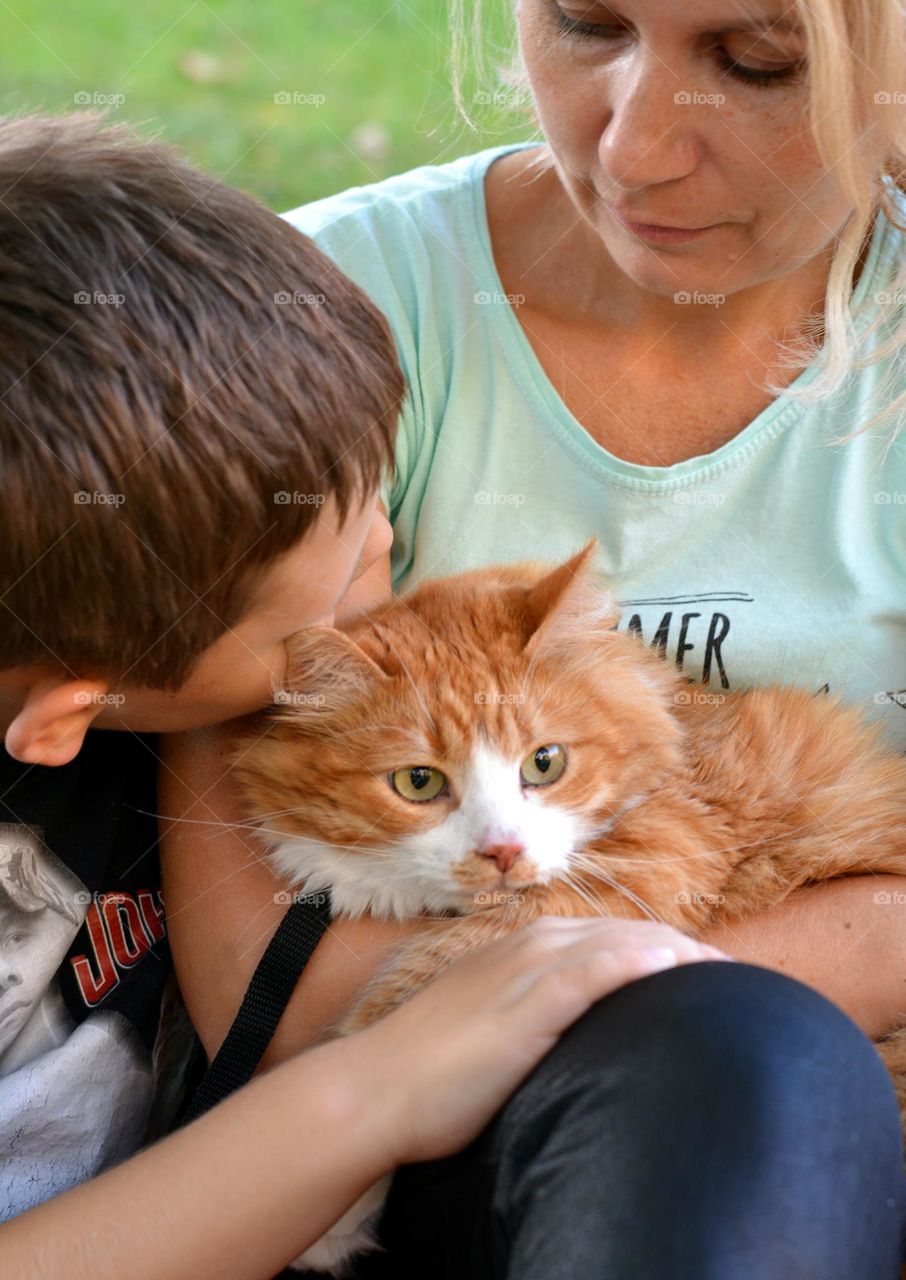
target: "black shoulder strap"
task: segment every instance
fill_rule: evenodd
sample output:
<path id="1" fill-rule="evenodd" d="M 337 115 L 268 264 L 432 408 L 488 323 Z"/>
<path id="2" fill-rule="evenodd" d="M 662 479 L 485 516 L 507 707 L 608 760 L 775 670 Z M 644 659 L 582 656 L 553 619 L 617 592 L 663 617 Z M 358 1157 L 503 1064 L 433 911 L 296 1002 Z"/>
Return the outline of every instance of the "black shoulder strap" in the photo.
<path id="1" fill-rule="evenodd" d="M 188 1123 L 249 1081 L 268 1046 L 302 972 L 331 919 L 330 892 L 295 899 L 277 929 L 260 960 L 229 1032 L 201 1081 L 180 1122 Z"/>

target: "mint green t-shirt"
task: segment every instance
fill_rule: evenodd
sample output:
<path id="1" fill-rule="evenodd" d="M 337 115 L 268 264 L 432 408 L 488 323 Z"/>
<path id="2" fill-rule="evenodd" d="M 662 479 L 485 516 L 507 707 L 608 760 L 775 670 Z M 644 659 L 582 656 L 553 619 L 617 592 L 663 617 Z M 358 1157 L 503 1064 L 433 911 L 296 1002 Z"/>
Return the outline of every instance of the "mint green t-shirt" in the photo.
<path id="1" fill-rule="evenodd" d="M 906 751 L 906 433 L 889 445 L 891 428 L 876 429 L 842 446 L 825 443 L 865 421 L 864 410 L 877 409 L 878 367 L 855 374 L 847 397 L 814 409 L 780 396 L 721 448 L 662 468 L 620 460 L 594 441 L 560 399 L 529 343 L 495 268 L 486 215 L 483 177 L 492 162 L 515 147 L 496 147 L 448 164 L 427 167 L 309 204 L 284 216 L 311 237 L 369 294 L 389 318 L 410 388 L 399 431 L 396 481 L 382 490 L 395 533 L 392 557 L 394 589 L 485 564 L 535 558 L 557 563 L 577 551 L 593 533 L 600 542 L 595 566 L 623 609 L 620 629 L 632 628 L 714 691 L 778 682 L 838 693 L 881 721 L 900 750 Z M 880 213 L 852 305 L 890 290 L 905 250 L 903 235 Z M 814 376 L 807 368 L 795 386 Z"/>

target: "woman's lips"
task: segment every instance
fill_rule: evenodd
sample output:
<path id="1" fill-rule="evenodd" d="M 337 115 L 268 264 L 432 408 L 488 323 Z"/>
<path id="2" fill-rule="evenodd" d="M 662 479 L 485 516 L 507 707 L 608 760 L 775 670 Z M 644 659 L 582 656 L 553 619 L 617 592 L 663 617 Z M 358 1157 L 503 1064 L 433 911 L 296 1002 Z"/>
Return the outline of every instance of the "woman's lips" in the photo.
<path id="1" fill-rule="evenodd" d="M 614 216 L 630 231 L 641 238 L 656 243 L 681 243 L 698 238 L 724 224 L 718 223 L 696 228 L 674 227 L 636 222 L 626 217 L 616 209 L 611 207 Z"/>

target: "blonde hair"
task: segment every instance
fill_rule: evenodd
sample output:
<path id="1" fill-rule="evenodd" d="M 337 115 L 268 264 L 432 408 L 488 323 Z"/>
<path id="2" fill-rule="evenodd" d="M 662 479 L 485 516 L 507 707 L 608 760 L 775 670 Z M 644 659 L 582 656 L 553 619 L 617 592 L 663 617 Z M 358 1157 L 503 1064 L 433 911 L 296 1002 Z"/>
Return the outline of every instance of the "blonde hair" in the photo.
<path id="1" fill-rule="evenodd" d="M 878 425 L 896 424 L 891 441 L 906 422 L 906 252 L 902 258 L 888 294 L 866 295 L 855 313 L 850 307 L 855 269 L 880 209 L 899 230 L 906 232 L 906 3 L 902 0 L 792 0 L 806 40 L 809 77 L 811 130 L 823 165 L 836 173 L 853 209 L 840 235 L 828 277 L 823 315 L 806 324 L 799 338 L 781 347 L 780 367 L 794 371 L 815 364 L 815 373 L 805 386 L 795 388 L 769 382 L 765 389 L 815 405 L 845 392 L 856 370 L 887 363 L 873 398 L 884 406 L 854 431 L 830 443 L 842 443 Z M 476 95 L 479 102 L 489 100 L 519 110 L 537 126 L 511 23 L 509 44 L 489 44 L 481 0 L 450 0 L 452 80 L 456 105 L 468 127 L 479 129 L 464 88 L 467 67 L 475 81 L 503 86 L 497 94 Z M 871 171 L 859 142 L 871 128 L 882 141 L 885 159 L 879 170 Z M 553 162 L 547 147 L 537 160 L 542 167 Z M 876 303 L 880 314 L 865 323 L 866 312 Z"/>

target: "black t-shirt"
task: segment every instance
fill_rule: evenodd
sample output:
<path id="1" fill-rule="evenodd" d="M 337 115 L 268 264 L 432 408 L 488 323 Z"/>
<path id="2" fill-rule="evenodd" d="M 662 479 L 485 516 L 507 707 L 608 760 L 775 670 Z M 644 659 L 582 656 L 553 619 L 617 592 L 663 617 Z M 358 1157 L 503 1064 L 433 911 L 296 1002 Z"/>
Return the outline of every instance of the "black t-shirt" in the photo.
<path id="1" fill-rule="evenodd" d="M 152 1059 L 171 967 L 161 892 L 156 818 L 157 737 L 92 729 L 75 761 L 60 768 L 20 764 L 0 747 L 0 1220 L 5 1220 L 93 1176 L 137 1150 L 144 1142 L 157 1084 Z"/>

